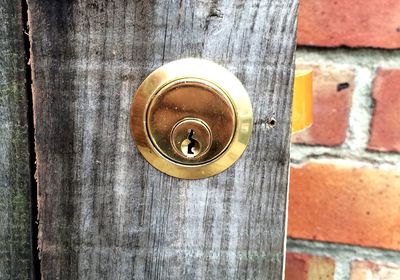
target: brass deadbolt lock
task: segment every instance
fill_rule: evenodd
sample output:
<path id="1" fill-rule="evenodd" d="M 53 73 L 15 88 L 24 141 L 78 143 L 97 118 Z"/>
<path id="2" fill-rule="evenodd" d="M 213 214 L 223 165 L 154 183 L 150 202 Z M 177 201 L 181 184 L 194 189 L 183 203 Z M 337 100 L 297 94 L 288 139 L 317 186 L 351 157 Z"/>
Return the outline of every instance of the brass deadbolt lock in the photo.
<path id="1" fill-rule="evenodd" d="M 140 86 L 135 95 L 131 107 L 131 131 L 140 152 L 154 167 L 167 174 L 178 178 L 191 179 L 205 178 L 222 172 L 234 163 L 244 151 L 249 141 L 252 130 L 252 110 L 250 100 L 245 89 L 239 80 L 225 68 L 209 61 L 191 58 L 174 61 L 158 68 L 147 77 Z"/>

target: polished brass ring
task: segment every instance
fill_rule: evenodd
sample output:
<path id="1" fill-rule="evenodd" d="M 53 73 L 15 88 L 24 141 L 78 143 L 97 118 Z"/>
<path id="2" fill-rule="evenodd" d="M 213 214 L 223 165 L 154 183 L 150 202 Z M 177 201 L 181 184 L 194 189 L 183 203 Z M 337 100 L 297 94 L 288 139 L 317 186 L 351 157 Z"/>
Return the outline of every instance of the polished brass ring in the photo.
<path id="1" fill-rule="evenodd" d="M 130 125 L 132 135 L 140 152 L 149 163 L 159 170 L 171 176 L 187 179 L 199 179 L 215 175 L 225 170 L 238 160 L 247 146 L 252 132 L 253 116 L 250 99 L 245 89 L 239 80 L 226 69 L 219 65 L 206 60 L 190 58 L 174 61 L 164 65 L 152 72 L 140 85 L 133 99 L 131 106 Z M 172 159 L 169 155 L 174 152 L 179 152 L 170 142 L 171 132 L 177 123 L 185 118 L 202 120 L 212 130 L 213 140 L 211 148 L 199 156 L 206 158 L 210 155 L 211 160 L 197 164 L 196 159 L 188 158 L 188 164 L 182 163 Z M 168 95 L 159 102 L 166 108 L 160 107 L 158 111 L 151 112 L 159 115 L 157 124 L 150 124 L 158 129 L 149 133 L 149 122 L 153 121 L 148 115 L 150 105 L 167 86 L 177 82 L 183 86 L 176 89 L 180 95 L 185 94 L 185 83 L 195 83 L 192 87 L 197 87 L 199 92 L 203 91 L 208 94 L 197 95 L 199 99 L 197 101 L 199 112 L 194 105 L 185 112 L 186 105 L 181 102 L 188 102 L 183 99 L 173 99 L 175 91 Z M 221 114 L 212 110 L 214 97 L 216 106 L 228 107 Z M 224 120 L 231 117 L 235 119 L 226 126 L 222 125 Z M 196 94 L 189 90 L 191 99 L 196 99 Z M 233 116 L 229 115 L 229 105 L 233 108 Z M 214 134 L 217 129 L 221 130 L 221 135 Z M 172 110 L 176 101 L 176 113 Z M 233 135 L 229 135 L 230 131 L 223 131 L 233 129 Z M 215 159 L 208 153 L 216 153 Z M 221 140 L 215 141 L 219 135 Z M 225 139 L 230 142 L 221 143 Z M 157 135 L 149 135 L 153 132 Z M 219 148 L 222 152 L 218 154 Z"/>

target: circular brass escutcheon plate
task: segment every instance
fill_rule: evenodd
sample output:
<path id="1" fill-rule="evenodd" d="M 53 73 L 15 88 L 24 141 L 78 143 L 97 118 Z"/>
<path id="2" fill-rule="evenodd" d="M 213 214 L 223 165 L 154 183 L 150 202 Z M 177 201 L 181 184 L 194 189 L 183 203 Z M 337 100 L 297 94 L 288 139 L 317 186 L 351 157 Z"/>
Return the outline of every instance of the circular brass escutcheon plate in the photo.
<path id="1" fill-rule="evenodd" d="M 148 76 L 139 87 L 132 101 L 130 121 L 131 131 L 140 152 L 151 165 L 169 175 L 180 178 L 189 179 L 199 179 L 215 175 L 223 171 L 233 164 L 243 153 L 249 141 L 252 130 L 252 112 L 250 100 L 245 89 L 239 80 L 225 68 L 207 60 L 189 58 L 175 61 L 167 64 L 157 69 Z"/>

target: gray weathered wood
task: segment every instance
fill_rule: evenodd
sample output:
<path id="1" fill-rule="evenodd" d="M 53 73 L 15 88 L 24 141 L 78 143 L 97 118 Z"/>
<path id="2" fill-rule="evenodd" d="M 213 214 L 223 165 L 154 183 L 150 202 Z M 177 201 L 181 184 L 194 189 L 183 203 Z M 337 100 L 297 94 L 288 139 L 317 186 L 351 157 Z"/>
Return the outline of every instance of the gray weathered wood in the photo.
<path id="1" fill-rule="evenodd" d="M 0 279 L 29 279 L 31 274 L 30 221 L 30 174 L 27 115 L 27 99 L 25 83 L 25 56 L 23 34 L 24 29 L 22 18 L 21 1 L 0 1 L 0 16 L 1 20 L 0 29 Z"/>
<path id="2" fill-rule="evenodd" d="M 34 108 L 36 128 L 36 145 L 38 172 L 41 264 L 43 279 L 281 279 L 285 234 L 285 216 L 288 175 L 291 99 L 297 4 L 294 0 L 219 1 L 215 0 L 95 1 L 84 0 L 78 1 L 29 0 L 33 68 Z M 202 180 L 179 180 L 162 174 L 150 166 L 138 153 L 129 131 L 129 112 L 131 99 L 140 82 L 153 70 L 165 63 L 182 57 L 200 57 L 212 60 L 226 67 L 239 77 L 249 92 L 253 106 L 255 119 L 254 132 L 248 150 L 233 167 L 218 176 Z M 277 121 L 274 129 L 266 124 L 272 116 Z"/>

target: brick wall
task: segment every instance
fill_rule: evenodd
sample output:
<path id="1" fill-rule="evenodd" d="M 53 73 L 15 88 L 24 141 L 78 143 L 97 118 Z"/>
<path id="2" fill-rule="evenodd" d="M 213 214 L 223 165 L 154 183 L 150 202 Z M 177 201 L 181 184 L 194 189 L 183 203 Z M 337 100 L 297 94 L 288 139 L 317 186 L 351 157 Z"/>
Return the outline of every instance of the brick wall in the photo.
<path id="1" fill-rule="evenodd" d="M 377 279 L 400 280 L 400 0 L 300 0 L 297 63 L 298 68 L 312 68 L 314 72 L 314 125 L 309 129 L 293 136 L 291 176 L 290 182 L 286 280 L 330 279 L 373 280 Z"/>

